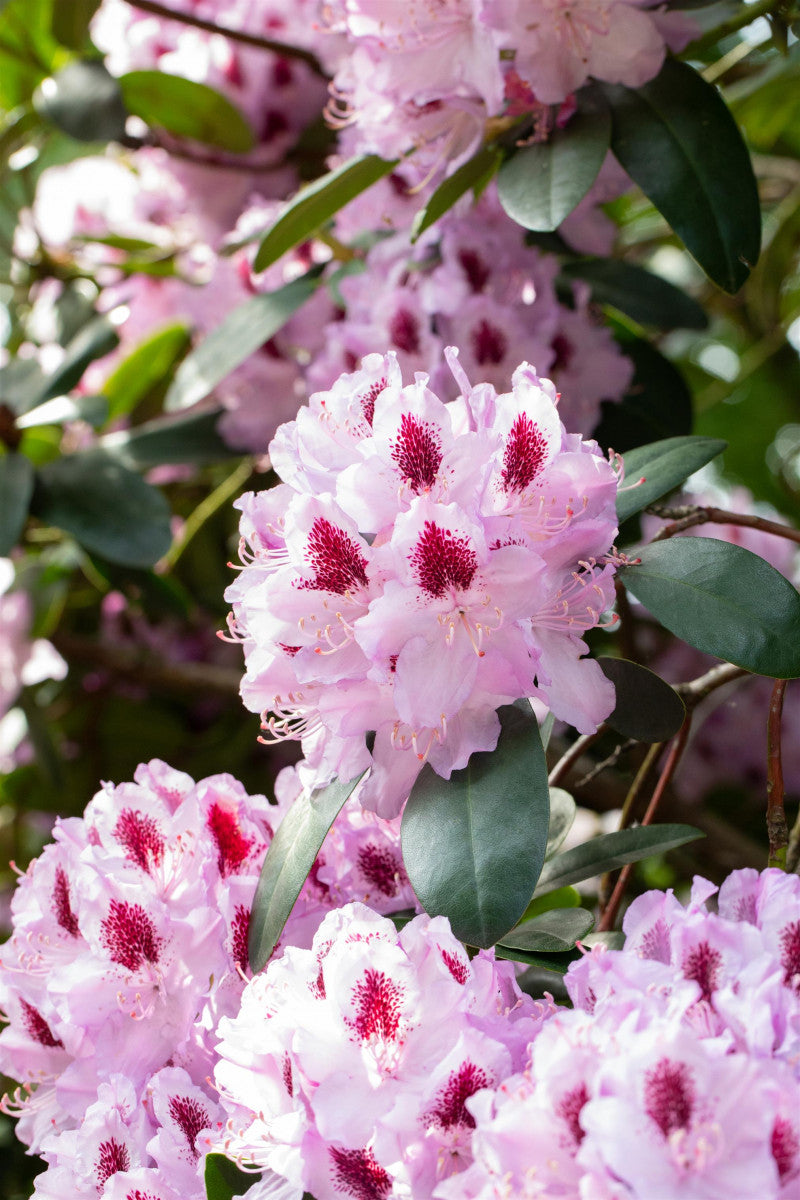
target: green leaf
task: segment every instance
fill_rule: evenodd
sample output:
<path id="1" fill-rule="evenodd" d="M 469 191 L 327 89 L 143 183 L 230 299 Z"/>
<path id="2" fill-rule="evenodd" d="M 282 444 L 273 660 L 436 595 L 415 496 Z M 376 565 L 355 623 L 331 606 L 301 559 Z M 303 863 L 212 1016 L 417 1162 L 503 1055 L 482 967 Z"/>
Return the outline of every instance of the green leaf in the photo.
<path id="1" fill-rule="evenodd" d="M 612 259 L 586 258 L 563 263 L 560 276 L 570 281 L 581 280 L 590 285 L 593 301 L 612 306 L 639 323 L 668 331 L 676 328 L 705 329 L 708 323 L 706 312 L 693 298 L 663 278 L 635 264 Z"/>
<path id="2" fill-rule="evenodd" d="M 438 186 L 423 209 L 418 212 L 412 226 L 411 239 L 414 243 L 422 233 L 437 221 L 470 189 L 482 189 L 494 175 L 502 159 L 502 151 L 496 147 L 484 146 L 470 159 L 461 166 Z"/>
<path id="3" fill-rule="evenodd" d="M 779 678 L 800 677 L 800 595 L 795 587 L 765 560 L 742 547 L 718 539 L 692 536 L 673 538 L 646 546 L 637 552 L 641 563 L 620 569 L 619 576 L 628 589 L 666 629 L 699 650 L 732 663 L 754 673 Z"/>
<path id="4" fill-rule="evenodd" d="M 232 1200 L 232 1196 L 243 1196 L 261 1177 L 261 1173 L 250 1171 L 244 1172 L 232 1161 L 221 1153 L 210 1153 L 205 1157 L 204 1175 L 207 1200 Z"/>
<path id="5" fill-rule="evenodd" d="M 25 413 L 16 421 L 18 429 L 24 429 L 53 424 L 59 425 L 69 421 L 83 420 L 95 428 L 102 426 L 108 418 L 108 403 L 104 395 L 81 395 L 73 396 L 61 395 L 48 400 Z"/>
<path id="6" fill-rule="evenodd" d="M 685 718 L 685 705 L 673 688 L 652 671 L 634 662 L 620 658 L 600 657 L 596 660 L 606 676 L 615 685 L 616 701 L 614 711 L 605 719 L 608 725 L 623 736 L 645 742 L 661 742 L 669 740 L 679 731 Z"/>
<path id="7" fill-rule="evenodd" d="M 344 783 L 336 779 L 326 787 L 310 794 L 301 794 L 281 822 L 268 850 L 257 886 L 250 920 L 248 945 L 250 966 L 255 974 L 263 969 L 277 945 L 281 933 L 332 823 L 362 777 L 363 774 Z"/>
<path id="8" fill-rule="evenodd" d="M 534 894 L 538 896 L 556 888 L 566 886 L 667 851 L 704 836 L 700 831 L 688 825 L 676 824 L 664 824 L 632 828 L 600 836 L 556 856 L 545 864 Z"/>
<path id="9" fill-rule="evenodd" d="M 255 143 L 253 131 L 241 111 L 222 94 L 203 84 L 157 70 L 142 70 L 126 73 L 118 80 L 128 112 L 140 117 L 149 125 L 162 128 L 174 135 L 199 141 L 235 153 L 247 153 Z"/>
<path id="10" fill-rule="evenodd" d="M 90 363 L 112 351 L 117 346 L 119 339 L 113 327 L 105 316 L 96 316 L 84 326 L 69 343 L 65 351 L 65 356 L 56 371 L 47 377 L 45 390 L 38 399 L 42 401 L 60 396 L 69 391 L 79 382 Z"/>
<path id="11" fill-rule="evenodd" d="M 612 111 L 612 148 L 620 163 L 668 221 L 709 277 L 727 292 L 734 293 L 744 282 L 759 256 L 761 224 L 758 191 L 749 155 L 735 121 L 717 90 L 688 65 L 668 56 L 658 76 L 638 89 L 609 84 L 601 85 Z"/>
<path id="12" fill-rule="evenodd" d="M 524 228 L 538 232 L 553 232 L 586 195 L 595 180 L 609 148 L 611 124 L 607 107 L 592 89 L 582 89 L 578 112 L 564 129 L 556 129 L 547 140 L 520 149 L 502 165 L 497 178 L 498 196 L 506 213 Z"/>
<path id="13" fill-rule="evenodd" d="M 558 849 L 566 837 L 575 819 L 576 807 L 573 797 L 566 791 L 558 787 L 550 787 L 549 792 L 550 807 L 548 833 L 545 855 L 546 859 L 550 858 Z"/>
<path id="14" fill-rule="evenodd" d="M 545 953 L 508 947 L 499 942 L 494 948 L 495 956 L 500 959 L 524 963 L 563 975 L 566 973 L 572 963 L 580 960 L 581 956 L 580 952 L 576 949 L 564 952 Z"/>
<path id="15" fill-rule="evenodd" d="M 12 358 L 5 367 L 0 367 L 0 404 L 6 405 L 18 416 L 32 409 L 39 403 L 47 385 L 47 379 L 37 361 L 33 359 Z"/>
<path id="16" fill-rule="evenodd" d="M 165 405 L 166 411 L 174 411 L 191 406 L 209 395 L 220 382 L 272 337 L 312 294 L 318 283 L 317 273 L 310 272 L 274 292 L 255 296 L 235 308 L 181 363 L 167 394 Z"/>
<path id="17" fill-rule="evenodd" d="M 583 907 L 553 908 L 517 926 L 502 938 L 502 947 L 537 953 L 561 953 L 572 949 L 577 941 L 590 931 L 594 924 L 594 915 Z"/>
<path id="18" fill-rule="evenodd" d="M 373 154 L 353 158 L 300 190 L 287 205 L 261 241 L 254 263 L 254 269 L 260 272 L 275 262 L 286 252 L 306 239 L 354 198 L 393 170 L 398 161 L 386 161 Z"/>
<path id="19" fill-rule="evenodd" d="M 665 439 L 629 450 L 624 454 L 625 486 L 617 495 L 617 516 L 620 524 L 675 489 L 690 476 L 725 450 L 727 443 L 720 439 L 692 436 Z M 641 477 L 644 482 L 636 484 Z"/>
<path id="20" fill-rule="evenodd" d="M 55 2 L 53 9 L 51 27 L 53 35 L 59 43 L 76 51 L 83 50 L 88 40 L 90 22 L 100 5 L 101 0 L 69 0 L 68 4 Z"/>
<path id="21" fill-rule="evenodd" d="M 45 523 L 63 529 L 88 550 L 117 563 L 134 566 L 151 566 L 165 554 L 171 543 L 170 510 L 162 494 L 101 449 L 96 448 L 57 459 L 38 470 L 31 512 Z"/>
<path id="22" fill-rule="evenodd" d="M 215 430 L 222 410 L 216 409 L 210 412 L 192 413 L 170 418 L 158 418 L 129 430 L 107 434 L 98 443 L 103 449 L 126 466 L 136 470 L 146 470 L 152 467 L 169 463 L 207 464 L 241 456 L 229 448 Z"/>
<path id="23" fill-rule="evenodd" d="M 580 894 L 574 887 L 569 887 L 558 888 L 543 895 L 532 899 L 523 915 L 520 925 L 552 909 L 577 908 L 581 907 L 581 899 Z"/>
<path id="24" fill-rule="evenodd" d="M 43 81 L 33 100 L 39 113 L 68 135 L 82 142 L 120 141 L 124 136 L 127 113 L 119 84 L 100 60 L 73 60 L 55 75 Z"/>
<path id="25" fill-rule="evenodd" d="M 134 351 L 123 360 L 105 382 L 103 392 L 108 400 L 110 421 L 129 415 L 152 391 L 168 377 L 187 348 L 190 340 L 189 330 L 184 323 L 176 323 L 160 330 L 139 344 Z"/>
<path id="26" fill-rule="evenodd" d="M 18 541 L 24 527 L 34 486 L 34 471 L 30 460 L 20 454 L 8 453 L 0 457 L 0 556 L 6 557 Z"/>
<path id="27" fill-rule="evenodd" d="M 602 401 L 603 420 L 594 432 L 601 445 L 624 453 L 635 447 L 660 439 L 690 434 L 692 427 L 692 403 L 691 394 L 681 373 L 670 361 L 645 339 L 624 337 L 619 346 L 634 362 L 635 372 L 631 386 L 621 402 Z"/>
<path id="28" fill-rule="evenodd" d="M 404 863 L 412 885 L 427 913 L 448 916 L 455 935 L 472 946 L 489 947 L 499 940 L 523 915 L 541 869 L 547 844 L 549 799 L 545 761 L 536 719 L 514 705 L 499 709 L 501 732 L 496 751 L 473 753 L 467 766 L 444 781 L 426 764 L 415 783 L 403 813 L 402 840 Z"/>

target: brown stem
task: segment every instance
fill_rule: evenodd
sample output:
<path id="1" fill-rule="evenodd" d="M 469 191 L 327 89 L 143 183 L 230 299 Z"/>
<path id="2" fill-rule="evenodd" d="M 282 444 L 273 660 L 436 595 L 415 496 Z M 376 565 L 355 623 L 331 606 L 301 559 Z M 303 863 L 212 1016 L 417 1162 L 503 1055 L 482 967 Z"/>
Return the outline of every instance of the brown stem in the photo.
<path id="1" fill-rule="evenodd" d="M 674 686 L 674 690 L 681 696 L 687 709 L 691 711 L 708 695 L 715 690 L 734 680 L 750 674 L 745 669 L 730 663 L 723 663 L 712 668 L 703 675 L 691 681 L 678 684 Z"/>
<path id="2" fill-rule="evenodd" d="M 152 0 L 126 0 L 131 6 L 160 17 L 172 20 L 212 33 L 221 35 L 231 40 L 272 52 L 287 57 L 297 58 L 305 62 L 319 75 L 325 77 L 326 73 L 317 57 L 311 51 L 269 38 L 219 25 L 212 21 L 173 8 Z"/>
<path id="3" fill-rule="evenodd" d="M 642 826 L 650 825 L 653 821 L 666 789 L 675 771 L 686 746 L 691 724 L 691 716 L 688 712 L 686 718 L 677 736 L 674 740 L 646 811 L 641 822 Z M 614 928 L 620 905 L 632 871 L 633 864 L 628 864 L 622 868 L 609 902 L 602 914 L 597 926 L 597 932 L 608 932 Z"/>
<path id="4" fill-rule="evenodd" d="M 657 506 L 652 509 L 659 516 L 676 518 L 672 523 L 663 527 L 651 540 L 655 542 L 669 538 L 687 529 L 706 523 L 728 524 L 750 528 L 783 537 L 800 544 L 800 531 L 782 523 L 752 515 L 736 513 L 710 506 L 684 506 L 673 508 Z"/>
<path id="5" fill-rule="evenodd" d="M 579 736 L 555 765 L 551 771 L 548 778 L 549 787 L 556 786 L 563 779 L 589 746 L 590 746 L 602 736 L 606 729 L 606 725 L 601 725 L 595 732 Z"/>
<path id="6" fill-rule="evenodd" d="M 129 676 L 137 682 L 174 693 L 212 693 L 229 697 L 238 694 L 241 672 L 215 665 L 193 662 L 170 662 L 134 647 L 101 643 L 89 638 L 63 633 L 53 635 L 52 641 L 68 662 L 86 662 L 124 676 Z"/>
<path id="7" fill-rule="evenodd" d="M 654 767 L 663 749 L 663 743 L 659 742 L 650 746 L 636 774 L 623 803 L 618 826 L 618 830 L 622 831 L 630 825 L 634 806 Z M 611 886 L 612 872 L 606 872 L 601 879 L 598 891 L 598 898 L 601 909 L 605 908 Z"/>
<path id="8" fill-rule="evenodd" d="M 781 748 L 781 728 L 783 704 L 787 681 L 779 679 L 775 681 L 769 706 L 767 740 L 767 812 L 766 817 L 769 846 L 768 866 L 785 869 L 787 862 L 788 829 L 784 809 L 784 789 Z"/>

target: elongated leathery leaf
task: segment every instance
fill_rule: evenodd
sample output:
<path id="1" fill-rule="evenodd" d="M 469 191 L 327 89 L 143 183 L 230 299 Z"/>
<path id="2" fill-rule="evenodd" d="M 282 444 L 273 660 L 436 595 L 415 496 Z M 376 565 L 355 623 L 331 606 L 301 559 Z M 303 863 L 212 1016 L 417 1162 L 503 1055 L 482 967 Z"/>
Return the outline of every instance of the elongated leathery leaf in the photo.
<path id="1" fill-rule="evenodd" d="M 550 808 L 548 834 L 545 857 L 550 858 L 558 849 L 566 837 L 575 819 L 576 805 L 572 796 L 566 791 L 558 787 L 550 787 Z"/>
<path id="2" fill-rule="evenodd" d="M 260 971 L 269 959 L 331 825 L 362 777 L 358 777 L 347 782 L 334 781 L 325 788 L 310 794 L 301 794 L 282 821 L 271 843 L 263 865 L 256 891 L 250 920 L 248 944 L 250 966 L 254 972 Z"/>
<path id="3" fill-rule="evenodd" d="M 443 215 L 470 189 L 485 186 L 495 173 L 502 159 L 502 153 L 498 148 L 484 146 L 477 153 L 443 181 L 436 189 L 426 205 L 416 216 L 412 226 L 412 241 L 416 241 L 420 234 L 432 225 Z"/>
<path id="4" fill-rule="evenodd" d="M 303 241 L 350 201 L 393 170 L 397 161 L 386 161 L 375 155 L 355 157 L 302 189 L 290 201 L 261 241 L 254 263 L 255 271 L 262 271 L 276 261 L 286 252 Z"/>
<path id="5" fill-rule="evenodd" d="M 593 914 L 587 910 L 579 907 L 551 909 L 517 926 L 502 938 L 502 945 L 506 948 L 518 949 L 541 953 L 555 953 L 567 951 L 573 947 L 577 941 L 590 931 L 594 924 Z"/>
<path id="6" fill-rule="evenodd" d="M 236 153 L 245 153 L 251 149 L 255 140 L 253 131 L 242 112 L 223 95 L 207 85 L 157 70 L 140 70 L 127 73 L 118 80 L 127 109 L 150 125 L 162 128 L 180 137 L 186 137 Z"/>
<path id="7" fill-rule="evenodd" d="M 685 707 L 680 697 L 671 686 L 653 672 L 637 663 L 622 659 L 599 657 L 598 662 L 605 675 L 615 685 L 616 699 L 615 708 L 606 721 L 611 728 L 624 736 L 646 742 L 667 741 L 678 732 L 685 718 Z"/>
<path id="8" fill-rule="evenodd" d="M 15 453 L 8 453 L 0 458 L 0 556 L 7 556 L 18 540 L 26 521 L 34 484 L 34 476 L 33 467 L 29 459 L 23 455 Z"/>
<path id="9" fill-rule="evenodd" d="M 629 450 L 624 455 L 625 487 L 617 493 L 617 514 L 620 524 L 676 488 L 692 474 L 725 450 L 727 443 L 720 439 L 696 436 L 685 436 L 665 439 Z M 644 482 L 636 483 L 641 478 Z"/>
<path id="10" fill-rule="evenodd" d="M 666 330 L 677 328 L 704 329 L 709 322 L 705 311 L 693 298 L 665 279 L 635 264 L 612 259 L 596 258 L 584 258 L 562 264 L 561 277 L 570 280 L 583 280 L 590 286 L 593 300 L 597 303 L 611 305 L 637 322 Z"/>
<path id="11" fill-rule="evenodd" d="M 260 1178 L 260 1174 L 242 1170 L 232 1161 L 221 1153 L 211 1153 L 206 1156 L 204 1166 L 204 1176 L 207 1200 L 231 1200 L 235 1196 L 243 1196 Z"/>
<path id="12" fill-rule="evenodd" d="M 523 148 L 505 162 L 498 173 L 498 196 L 503 207 L 510 217 L 525 228 L 538 232 L 553 232 L 584 197 L 595 180 L 609 148 L 611 125 L 608 109 L 602 100 L 587 88 L 578 94 L 582 96 L 579 111 L 564 129 L 556 129 L 548 139 Z"/>
<path id="13" fill-rule="evenodd" d="M 601 85 L 612 111 L 611 147 L 621 164 L 669 222 L 709 277 L 727 292 L 735 293 L 746 279 L 759 254 L 761 228 L 758 192 L 749 155 L 734 119 L 717 90 L 689 66 L 668 56 L 659 75 L 638 89 L 609 84 Z"/>
<path id="14" fill-rule="evenodd" d="M 420 900 L 428 913 L 447 916 L 457 937 L 474 946 L 490 947 L 512 928 L 525 911 L 543 863 L 548 835 L 549 798 L 546 767 L 536 719 L 514 705 L 499 709 L 501 732 L 496 751 L 472 754 L 467 766 L 444 780 L 426 765 L 414 786 L 403 815 L 402 839 L 405 868 Z"/>
<path id="15" fill-rule="evenodd" d="M 756 673 L 779 678 L 800 677 L 800 594 L 788 580 L 763 559 L 744 548 L 717 539 L 687 536 L 654 543 L 638 552 L 641 563 L 620 569 L 622 582 L 662 625 L 697 649 Z"/>
<path id="16" fill-rule="evenodd" d="M 699 830 L 687 825 L 666 824 L 654 826 L 637 827 L 604 835 L 553 857 L 545 864 L 534 894 L 538 896 L 557 888 L 563 887 L 642 859 L 662 853 L 704 836 Z"/>
<path id="17" fill-rule="evenodd" d="M 273 292 L 255 296 L 235 308 L 179 365 L 164 404 L 168 412 L 191 406 L 208 396 L 216 386 L 274 335 L 311 295 L 318 284 L 317 272 L 312 271 Z"/>

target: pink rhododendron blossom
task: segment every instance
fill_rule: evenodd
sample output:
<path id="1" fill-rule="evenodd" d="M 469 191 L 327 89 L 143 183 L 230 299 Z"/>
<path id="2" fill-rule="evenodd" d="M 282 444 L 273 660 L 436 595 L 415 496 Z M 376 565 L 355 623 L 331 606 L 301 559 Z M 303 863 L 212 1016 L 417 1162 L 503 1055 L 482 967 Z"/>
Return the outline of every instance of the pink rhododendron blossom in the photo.
<path id="1" fill-rule="evenodd" d="M 290 949 L 246 988 L 238 1016 L 221 1022 L 216 1082 L 230 1116 L 221 1145 L 229 1155 L 271 1169 L 321 1200 L 372 1195 L 428 1197 L 438 1181 L 461 1170 L 470 1159 L 469 1141 L 474 1122 L 466 1106 L 469 1096 L 497 1084 L 521 1063 L 526 1047 L 551 1009 L 534 1003 L 517 990 L 512 967 L 483 952 L 471 961 L 443 918 L 417 917 L 398 934 L 391 922 L 353 903 L 327 916 L 308 951 Z"/>
<path id="2" fill-rule="evenodd" d="M 64 679 L 68 666 L 49 641 L 42 639 L 30 639 L 32 612 L 30 599 L 25 592 L 10 590 L 14 577 L 14 568 L 10 560 L 0 557 L 0 718 L 10 709 L 23 687 L 32 686 L 46 679 Z"/>
<path id="3" fill-rule="evenodd" d="M 249 972 L 249 918 L 260 867 L 273 833 L 299 790 L 296 770 L 287 770 L 277 781 L 278 804 L 248 794 L 232 776 L 218 775 L 197 782 L 157 760 L 137 768 L 134 782 L 105 786 L 88 805 L 84 817 L 57 821 L 52 842 L 21 879 L 12 902 L 13 933 L 0 954 L 0 1001 L 8 1022 L 0 1037 L 0 1070 L 22 1085 L 3 1105 L 18 1117 L 17 1134 L 35 1152 L 43 1154 L 50 1168 L 42 1180 L 43 1195 L 71 1193 L 66 1181 L 73 1178 L 77 1194 L 98 1195 L 107 1181 L 92 1178 L 87 1162 L 96 1149 L 92 1114 L 110 1086 L 122 1088 L 121 1110 L 130 1115 L 145 1107 L 150 1123 L 134 1144 L 124 1131 L 112 1136 L 122 1146 L 113 1172 L 158 1170 L 169 1185 L 162 1200 L 202 1191 L 201 1157 L 208 1151 L 199 1133 L 219 1127 L 216 1100 L 206 1091 L 216 1027 L 223 1015 L 235 1013 Z M 399 828 L 349 803 L 340 814 L 285 929 L 277 955 L 288 945 L 309 945 L 323 916 L 334 906 L 357 898 L 384 912 L 418 907 L 399 855 Z"/>
<path id="4" fill-rule="evenodd" d="M 241 691 L 247 707 L 262 713 L 267 739 L 300 738 L 307 758 L 300 768 L 304 786 L 317 786 L 374 767 L 359 791 L 363 803 L 389 817 L 398 812 L 423 761 L 445 777 L 466 764 L 472 751 L 493 749 L 500 729 L 495 709 L 524 695 L 539 697 L 583 732 L 596 727 L 613 706 L 613 689 L 585 653 L 584 634 L 613 606 L 613 560 L 604 561 L 616 531 L 616 474 L 595 444 L 566 433 L 559 417 L 553 385 L 524 364 L 514 372 L 511 391 L 498 395 L 489 383 L 470 387 L 453 351 L 447 352 L 461 396 L 443 404 L 422 374 L 404 387 L 394 354 L 369 355 L 360 370 L 339 379 L 330 391 L 317 393 L 295 422 L 281 428 L 270 448 L 273 465 L 286 482 L 280 488 L 242 498 L 242 570 L 226 594 L 233 607 L 230 629 L 243 642 L 247 668 Z M 364 741 L 367 731 L 377 732 L 372 755 Z"/>

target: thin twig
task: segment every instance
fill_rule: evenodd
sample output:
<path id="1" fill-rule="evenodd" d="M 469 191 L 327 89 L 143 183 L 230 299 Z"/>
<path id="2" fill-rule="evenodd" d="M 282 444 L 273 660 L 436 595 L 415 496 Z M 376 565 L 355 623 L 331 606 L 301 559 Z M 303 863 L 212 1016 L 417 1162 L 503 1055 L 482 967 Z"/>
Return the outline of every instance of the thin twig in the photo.
<path id="1" fill-rule="evenodd" d="M 573 791 L 586 786 L 605 770 L 616 765 L 621 756 L 640 743 L 634 738 L 629 738 L 624 742 L 617 745 L 612 753 L 598 763 L 589 771 L 571 785 Z"/>
<path id="2" fill-rule="evenodd" d="M 208 520 L 224 505 L 235 496 L 248 480 L 252 472 L 252 460 L 248 458 L 238 465 L 230 475 L 195 508 L 185 522 L 182 535 L 173 545 L 163 561 L 170 569 L 174 567 L 189 544 Z"/>
<path id="3" fill-rule="evenodd" d="M 677 736 L 674 740 L 647 809 L 640 825 L 645 826 L 652 824 L 667 787 L 675 771 L 686 746 L 691 725 L 691 714 L 687 713 L 686 718 Z M 613 929 L 622 900 L 633 868 L 633 864 L 627 864 L 622 869 L 610 899 L 602 914 L 597 926 L 597 932 L 607 932 Z"/>
<path id="4" fill-rule="evenodd" d="M 736 513 L 710 506 L 684 506 L 673 508 L 657 506 L 650 509 L 657 515 L 676 519 L 670 524 L 663 527 L 650 541 L 655 542 L 667 539 L 687 529 L 706 523 L 726 524 L 751 528 L 788 539 L 800 544 L 800 531 L 790 526 L 758 516 Z"/>
<path id="5" fill-rule="evenodd" d="M 214 22 L 151 0 L 126 0 L 131 6 L 141 10 L 163 18 L 176 21 L 214 34 L 218 34 L 235 41 L 288 57 L 296 58 L 306 62 L 309 67 L 321 76 L 326 77 L 326 73 L 316 55 L 309 50 L 266 37 L 219 25 Z"/>
<path id="6" fill-rule="evenodd" d="M 192 662 L 170 662 L 137 647 L 99 642 L 94 639 L 60 632 L 50 639 L 68 662 L 84 662 L 133 679 L 151 688 L 176 693 L 213 694 L 231 697 L 238 694 L 241 677 L 241 671 L 211 664 Z"/>
<path id="7" fill-rule="evenodd" d="M 787 681 L 778 678 L 773 686 L 768 715 L 767 752 L 767 813 L 766 817 L 769 846 L 768 866 L 785 869 L 787 860 L 788 830 L 784 808 L 784 789 L 781 748 L 781 728 L 783 704 Z"/>
<path id="8" fill-rule="evenodd" d="M 606 729 L 606 725 L 601 725 L 595 732 L 579 736 L 555 765 L 549 774 L 548 781 L 550 787 L 558 785 L 586 750 L 590 746 L 602 736 Z"/>
<path id="9" fill-rule="evenodd" d="M 687 709 L 691 711 L 708 695 L 715 690 L 734 680 L 750 674 L 745 669 L 730 663 L 722 663 L 694 680 L 674 685 L 674 689 L 681 697 Z"/>
<path id="10" fill-rule="evenodd" d="M 623 803 L 618 826 L 619 831 L 625 830 L 631 824 L 634 805 L 647 781 L 663 749 L 664 742 L 657 742 L 650 746 L 636 774 Z M 598 898 L 601 910 L 605 907 L 611 884 L 612 872 L 605 872 L 601 878 L 598 893 Z"/>

